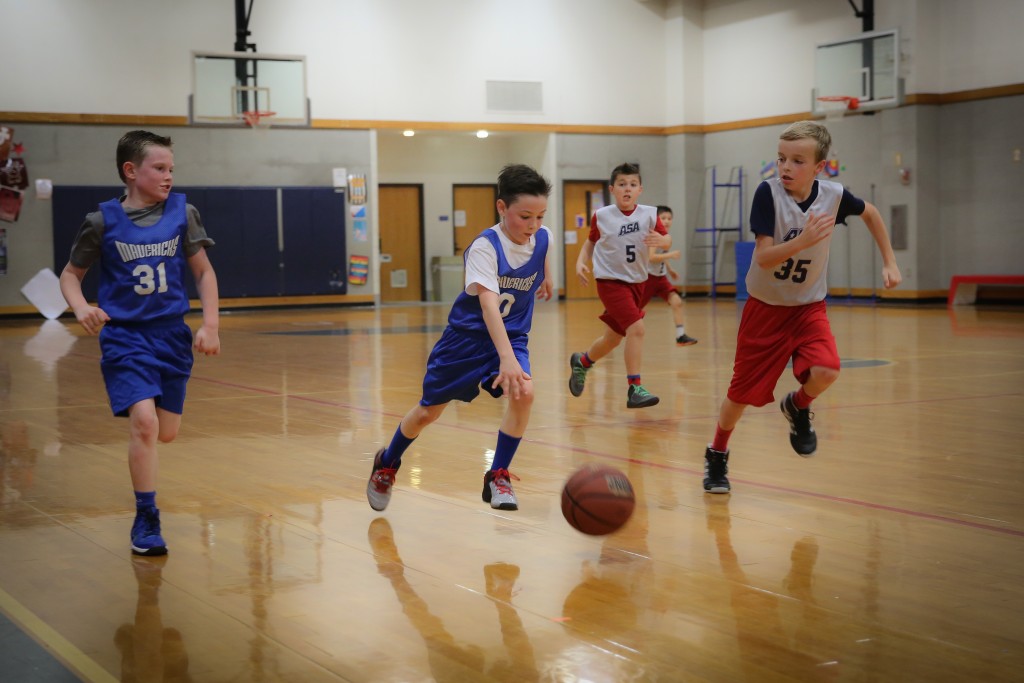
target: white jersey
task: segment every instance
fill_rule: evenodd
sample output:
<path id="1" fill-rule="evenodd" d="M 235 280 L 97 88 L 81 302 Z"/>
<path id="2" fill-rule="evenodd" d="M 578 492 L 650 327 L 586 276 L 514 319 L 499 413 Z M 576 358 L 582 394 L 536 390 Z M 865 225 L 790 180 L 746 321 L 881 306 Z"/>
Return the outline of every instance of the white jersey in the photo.
<path id="1" fill-rule="evenodd" d="M 489 240 L 474 239 L 465 255 L 465 293 L 478 296 L 480 286 L 493 292 L 499 292 L 498 258 L 493 245 Z M 536 243 L 536 235 L 531 236 L 526 245 L 520 245 L 512 242 L 501 229 L 500 224 L 488 229 L 498 234 L 505 258 L 512 268 L 519 268 L 526 264 L 533 256 Z M 553 238 L 550 229 L 542 224 L 540 229 L 548 232 L 549 244 Z"/>
<path id="2" fill-rule="evenodd" d="M 649 248 L 644 242 L 645 237 L 656 229 L 658 222 L 656 206 L 637 205 L 629 216 L 625 215 L 615 204 L 600 208 L 594 215 L 589 239 L 595 243 L 593 255 L 593 273 L 595 278 L 616 280 L 632 283 L 642 283 L 648 279 Z"/>
<path id="3" fill-rule="evenodd" d="M 649 261 L 648 272 L 650 276 L 667 276 L 667 261 Z M 665 253 L 665 250 L 659 250 L 655 253 Z"/>
<path id="4" fill-rule="evenodd" d="M 746 283 L 749 294 L 768 304 L 787 306 L 797 306 L 823 300 L 827 294 L 826 274 L 831 236 L 799 252 L 783 263 L 771 270 L 752 264 L 747 274 Z M 802 211 L 795 200 L 786 193 L 780 179 L 776 177 L 766 182 L 771 189 L 775 210 L 775 230 L 772 243 L 779 244 L 797 237 L 803 230 L 809 213 L 821 214 L 828 213 L 836 216 L 844 189 L 842 185 L 832 181 L 818 180 L 818 195 L 806 211 Z"/>

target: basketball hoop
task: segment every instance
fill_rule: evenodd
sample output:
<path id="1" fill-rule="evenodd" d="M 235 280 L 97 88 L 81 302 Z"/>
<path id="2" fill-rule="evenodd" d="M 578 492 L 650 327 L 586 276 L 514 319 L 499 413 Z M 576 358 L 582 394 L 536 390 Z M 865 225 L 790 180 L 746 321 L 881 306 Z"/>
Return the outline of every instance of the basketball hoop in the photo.
<path id="1" fill-rule="evenodd" d="M 825 117 L 828 121 L 835 121 L 841 119 L 847 111 L 853 111 L 858 109 L 859 105 L 859 99 L 851 96 L 821 96 L 816 98 L 819 104 L 820 109 L 824 111 Z"/>
<path id="2" fill-rule="evenodd" d="M 251 128 L 265 130 L 270 128 L 272 120 L 276 113 L 272 111 L 264 111 L 255 110 L 251 111 L 246 111 L 242 112 L 242 117 L 246 125 Z"/>

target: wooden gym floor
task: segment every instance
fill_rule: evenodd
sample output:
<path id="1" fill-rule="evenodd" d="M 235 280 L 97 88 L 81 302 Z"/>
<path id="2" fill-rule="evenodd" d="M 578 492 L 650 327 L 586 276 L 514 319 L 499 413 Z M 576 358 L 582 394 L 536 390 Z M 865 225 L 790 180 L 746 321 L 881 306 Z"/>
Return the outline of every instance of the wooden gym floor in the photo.
<path id="1" fill-rule="evenodd" d="M 517 681 L 1008 681 L 1024 679 L 1024 311 L 832 304 L 830 313 L 845 368 L 837 384 L 814 405 L 819 453 L 807 461 L 792 453 L 777 404 L 748 410 L 732 440 L 732 496 L 704 495 L 701 485 L 702 456 L 730 377 L 740 308 L 733 300 L 687 302 L 687 331 L 701 342 L 690 348 L 675 347 L 668 307 L 655 301 L 649 312 L 643 377 L 661 405 L 628 412 L 621 350 L 596 366 L 580 399 L 567 392 L 567 357 L 599 335 L 598 302 L 538 303 L 531 346 L 537 397 L 529 430 L 513 465 L 520 512 L 493 512 L 479 497 L 503 404 L 488 397 L 450 407 L 407 453 L 389 510 L 379 515 L 367 506 L 364 491 L 372 454 L 389 440 L 402 414 L 417 401 L 427 354 L 445 324 L 447 305 L 230 313 L 222 318 L 223 356 L 197 359 L 179 440 L 161 447 L 159 499 L 170 554 L 164 559 L 132 558 L 127 542 L 133 507 L 126 463 L 126 422 L 110 416 L 98 366 L 98 344 L 70 322 L 0 321 L 0 670 L 4 681 Z M 560 517 L 560 488 L 570 471 L 592 461 L 625 470 L 639 495 L 636 514 L 621 532 L 601 539 L 578 534 Z M 779 382 L 778 399 L 796 385 L 788 374 Z"/>

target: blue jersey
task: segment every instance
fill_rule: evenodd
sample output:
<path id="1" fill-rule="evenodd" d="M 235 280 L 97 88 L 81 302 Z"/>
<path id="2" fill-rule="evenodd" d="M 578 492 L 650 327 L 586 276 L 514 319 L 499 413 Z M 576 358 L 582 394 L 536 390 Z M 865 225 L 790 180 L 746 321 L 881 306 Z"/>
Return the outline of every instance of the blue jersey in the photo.
<path id="1" fill-rule="evenodd" d="M 184 316 L 190 307 L 184 278 L 186 259 L 183 248 L 188 227 L 185 194 L 171 193 L 165 203 L 163 215 L 157 223 L 148 227 L 139 227 L 128 218 L 119 200 L 115 199 L 99 204 L 105 226 L 102 240 L 100 284 L 98 290 L 98 304 L 114 322 L 143 322 Z"/>
<path id="2" fill-rule="evenodd" d="M 474 239 L 487 239 L 493 247 L 498 261 L 499 310 L 510 338 L 527 335 L 531 329 L 532 317 L 537 290 L 543 282 L 546 257 L 549 243 L 548 230 L 540 229 L 534 236 L 535 245 L 532 256 L 525 264 L 513 269 L 508 262 L 498 233 L 489 228 Z M 462 291 L 456 299 L 449 314 L 448 323 L 452 329 L 472 334 L 488 336 L 488 332 L 483 316 L 479 298 Z"/>

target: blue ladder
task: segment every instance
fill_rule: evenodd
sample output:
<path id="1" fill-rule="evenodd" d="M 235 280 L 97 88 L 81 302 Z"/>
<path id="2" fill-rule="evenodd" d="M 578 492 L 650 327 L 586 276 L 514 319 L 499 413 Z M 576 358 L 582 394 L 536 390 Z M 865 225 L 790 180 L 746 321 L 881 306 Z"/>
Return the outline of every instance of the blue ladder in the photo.
<path id="1" fill-rule="evenodd" d="M 697 228 L 695 233 L 705 233 L 710 234 L 710 245 L 697 246 L 697 248 L 710 248 L 711 254 L 710 262 L 704 264 L 710 266 L 710 295 L 713 299 L 717 294 L 717 287 L 721 285 L 735 285 L 736 281 L 726 282 L 717 280 L 719 241 L 720 233 L 736 232 L 740 235 L 738 241 L 742 241 L 743 217 L 743 170 L 741 166 L 731 168 L 729 182 L 718 183 L 717 178 L 717 167 L 712 165 L 711 204 L 711 227 Z M 733 188 L 737 189 L 737 225 L 722 227 L 718 225 L 718 194 L 719 190 L 725 191 L 727 200 L 729 191 Z M 732 181 L 733 171 L 738 171 L 736 182 Z"/>

